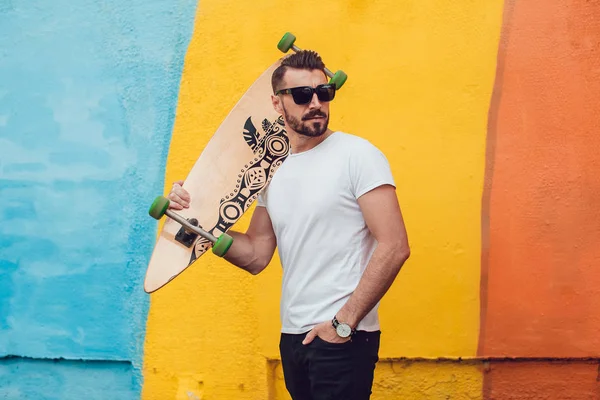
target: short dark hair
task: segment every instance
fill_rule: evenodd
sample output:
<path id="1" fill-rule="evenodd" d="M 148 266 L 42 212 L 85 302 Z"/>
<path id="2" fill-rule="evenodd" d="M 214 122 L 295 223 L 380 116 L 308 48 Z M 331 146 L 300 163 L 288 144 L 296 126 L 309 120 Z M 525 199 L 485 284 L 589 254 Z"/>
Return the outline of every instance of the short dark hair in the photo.
<path id="1" fill-rule="evenodd" d="M 311 70 L 321 70 L 325 75 L 325 65 L 317 52 L 310 50 L 301 50 L 288 56 L 283 59 L 279 67 L 276 68 L 272 75 L 271 81 L 273 90 L 274 93 L 281 88 L 284 75 L 288 68 Z"/>

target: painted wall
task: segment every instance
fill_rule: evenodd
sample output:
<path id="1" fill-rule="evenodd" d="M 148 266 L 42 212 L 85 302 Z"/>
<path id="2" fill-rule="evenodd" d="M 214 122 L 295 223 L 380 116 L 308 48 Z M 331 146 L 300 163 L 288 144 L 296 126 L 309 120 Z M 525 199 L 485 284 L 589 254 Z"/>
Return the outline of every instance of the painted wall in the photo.
<path id="1" fill-rule="evenodd" d="M 487 148 L 486 179 L 482 211 L 482 318 L 478 355 L 487 357 L 558 358 L 555 362 L 532 362 L 514 365 L 503 363 L 493 365 L 485 383 L 485 392 L 489 397 L 506 399 L 523 398 L 600 399 L 600 380 L 598 360 L 600 353 L 600 270 L 600 135 L 600 117 L 596 109 L 600 101 L 600 2 L 577 1 L 553 1 L 507 2 L 499 54 L 495 92 L 491 103 Z"/>
<path id="2" fill-rule="evenodd" d="M 332 104 L 331 126 L 369 139 L 386 153 L 398 184 L 398 196 L 404 212 L 412 246 L 412 256 L 381 306 L 382 330 L 381 366 L 377 371 L 375 398 L 422 398 L 444 394 L 481 396 L 483 384 L 482 366 L 475 363 L 405 363 L 397 358 L 471 358 L 477 356 L 480 316 L 481 203 L 484 180 L 488 112 L 493 91 L 503 9 L 503 1 L 473 2 L 322 1 L 286 2 L 277 1 L 245 2 L 230 0 L 203 0 L 198 7 L 194 33 L 187 53 L 170 150 L 167 161 L 165 191 L 170 190 L 171 182 L 184 178 L 208 140 L 241 95 L 272 62 L 283 55 L 276 48 L 277 41 L 286 30 L 296 34 L 298 47 L 319 50 L 330 69 L 347 71 L 349 79 Z M 264 273 L 254 277 L 209 254 L 162 290 L 152 295 L 145 347 L 143 399 L 261 399 L 287 399 L 278 360 L 280 265 L 276 258 Z M 235 228 L 244 231 L 251 216 L 247 213 Z"/>
<path id="3" fill-rule="evenodd" d="M 373 399 L 600 399 L 598 327 L 600 243 L 598 128 L 600 11 L 598 4 L 582 0 L 456 2 L 331 0 L 327 2 L 204 0 L 127 2 L 84 0 L 80 2 L 1 0 L 0 6 L 0 70 L 0 194 L 5 201 L 0 216 L 0 399 L 287 399 L 278 353 L 280 264 L 277 257 L 261 275 L 252 277 L 209 254 L 165 288 L 150 296 L 143 293 L 141 280 L 159 227 L 146 214 L 148 203 L 177 179 L 183 179 L 222 120 L 250 84 L 280 55 L 276 43 L 286 30 L 295 33 L 300 47 L 318 50 L 330 68 L 346 70 L 350 78 L 333 103 L 331 126 L 366 138 L 383 150 L 391 164 L 410 237 L 412 256 L 381 305 L 382 343 Z M 235 228 L 244 231 L 252 213 L 247 213 Z"/>
<path id="4" fill-rule="evenodd" d="M 184 55 L 191 33 L 196 2 L 183 0 L 174 5 L 159 1 L 44 1 L 0 0 L 0 179 L 0 197 L 3 205 L 0 214 L 0 399 L 139 399 L 142 383 L 141 367 L 148 299 L 140 288 L 156 229 L 145 213 L 148 200 L 163 187 L 164 158 L 168 149 Z"/>

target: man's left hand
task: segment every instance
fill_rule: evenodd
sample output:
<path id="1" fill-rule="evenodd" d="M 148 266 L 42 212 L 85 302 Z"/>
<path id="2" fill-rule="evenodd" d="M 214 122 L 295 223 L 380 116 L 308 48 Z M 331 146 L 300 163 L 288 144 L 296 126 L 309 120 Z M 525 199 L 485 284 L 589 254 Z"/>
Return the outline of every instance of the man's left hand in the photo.
<path id="1" fill-rule="evenodd" d="M 317 335 L 320 338 L 324 341 L 331 343 L 343 343 L 349 341 L 351 337 L 343 338 L 338 335 L 336 331 L 333 327 L 331 321 L 327 321 L 322 323 L 315 326 L 312 330 L 308 332 L 305 338 L 302 343 L 306 345 L 312 342 Z"/>

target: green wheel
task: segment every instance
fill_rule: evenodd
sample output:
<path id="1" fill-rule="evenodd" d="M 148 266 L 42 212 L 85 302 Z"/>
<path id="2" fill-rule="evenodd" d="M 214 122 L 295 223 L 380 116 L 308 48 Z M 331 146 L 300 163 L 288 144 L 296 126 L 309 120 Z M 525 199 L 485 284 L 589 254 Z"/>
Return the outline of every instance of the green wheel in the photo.
<path id="1" fill-rule="evenodd" d="M 158 196 L 154 201 L 151 206 L 149 210 L 149 215 L 154 218 L 158 220 L 164 216 L 169 206 L 170 202 L 168 199 L 162 196 Z"/>
<path id="2" fill-rule="evenodd" d="M 212 248 L 212 252 L 219 257 L 223 257 L 227 252 L 233 243 L 233 238 L 229 235 L 225 233 L 218 238 L 216 242 L 213 246 Z"/>
<path id="3" fill-rule="evenodd" d="M 287 53 L 292 47 L 296 39 L 296 38 L 292 33 L 288 32 L 286 32 L 278 44 L 277 48 L 284 53 Z"/>
<path id="4" fill-rule="evenodd" d="M 336 90 L 338 90 L 343 86 L 347 79 L 347 75 L 344 71 L 338 70 L 331 79 L 330 82 L 331 83 L 336 85 Z"/>

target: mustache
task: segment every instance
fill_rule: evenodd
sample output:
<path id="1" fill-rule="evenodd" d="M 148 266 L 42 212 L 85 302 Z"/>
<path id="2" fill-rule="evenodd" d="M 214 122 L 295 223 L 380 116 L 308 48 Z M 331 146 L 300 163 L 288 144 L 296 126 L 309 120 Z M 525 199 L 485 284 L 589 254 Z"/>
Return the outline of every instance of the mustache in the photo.
<path id="1" fill-rule="evenodd" d="M 304 116 L 303 115 L 302 120 L 305 120 L 317 117 L 320 117 L 327 118 L 327 116 L 324 112 L 317 110 L 315 110 L 308 113 Z"/>

